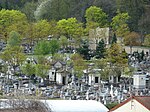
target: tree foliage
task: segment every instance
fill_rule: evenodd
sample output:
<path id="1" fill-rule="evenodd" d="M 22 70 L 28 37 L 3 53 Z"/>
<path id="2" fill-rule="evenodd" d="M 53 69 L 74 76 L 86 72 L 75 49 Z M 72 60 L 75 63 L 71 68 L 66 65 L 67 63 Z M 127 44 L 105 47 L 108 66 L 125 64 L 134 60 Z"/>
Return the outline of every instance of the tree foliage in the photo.
<path id="1" fill-rule="evenodd" d="M 147 35 L 146 36 L 144 42 L 145 47 L 146 46 L 150 46 L 150 34 L 149 34 Z"/>
<path id="2" fill-rule="evenodd" d="M 21 35 L 25 35 L 26 31 L 27 22 L 27 18 L 25 14 L 21 13 L 20 11 L 14 10 L 8 10 L 2 9 L 0 12 L 0 34 L 3 39 L 3 40 L 7 41 L 9 33 L 12 31 L 15 31 L 21 34 Z"/>
<path id="3" fill-rule="evenodd" d="M 95 57 L 99 59 L 100 58 L 104 58 L 105 57 L 106 47 L 105 49 L 106 46 L 103 39 L 101 39 L 96 47 L 95 55 L 97 55 Z"/>
<path id="4" fill-rule="evenodd" d="M 106 27 L 108 22 L 107 20 L 108 16 L 105 12 L 102 12 L 104 11 L 100 8 L 95 6 L 93 6 L 89 7 L 86 11 L 85 16 L 87 23 L 87 27 L 91 26 L 90 24 L 93 24 L 91 25 L 95 24 L 95 26 L 91 27 L 90 28 L 90 29 L 93 28 L 91 29 L 98 27 Z"/>
<path id="5" fill-rule="evenodd" d="M 38 40 L 45 38 L 47 38 L 49 36 L 50 30 L 50 25 L 48 21 L 44 20 L 41 20 L 36 23 L 35 24 L 35 29 L 36 33 L 35 34 L 35 38 Z"/>
<path id="6" fill-rule="evenodd" d="M 53 57 L 55 53 L 59 50 L 60 46 L 58 41 L 54 39 L 53 39 L 51 40 L 50 40 L 49 44 L 49 48 L 50 52 L 52 55 Z"/>
<path id="7" fill-rule="evenodd" d="M 23 64 L 23 66 L 21 67 L 22 73 L 26 74 L 24 75 L 33 76 L 31 75 L 35 74 L 35 65 L 32 63 L 27 63 Z"/>
<path id="8" fill-rule="evenodd" d="M 133 32 L 129 33 L 129 34 L 125 36 L 124 41 L 125 45 L 132 46 L 136 46 L 141 45 L 141 38 L 139 37 L 141 37 L 138 33 L 134 32 Z"/>
<path id="9" fill-rule="evenodd" d="M 25 54 L 21 51 L 23 51 L 22 47 L 20 45 L 21 40 L 19 39 L 21 39 L 19 34 L 16 32 L 11 32 L 9 36 L 10 36 L 8 40 L 8 43 L 5 49 L 1 54 L 1 58 L 5 61 L 6 61 L 10 64 L 12 65 L 10 66 L 17 66 L 22 64 L 25 59 Z"/>
<path id="10" fill-rule="evenodd" d="M 113 65 L 118 66 L 126 66 L 127 64 L 127 55 L 120 45 L 116 43 L 114 44 L 108 49 L 107 48 L 106 54 L 107 52 L 107 57 L 105 58 L 107 58 L 109 63 L 111 64 L 109 65 L 115 66 Z"/>
<path id="11" fill-rule="evenodd" d="M 73 69 L 74 69 L 77 76 L 80 77 L 82 76 L 84 68 L 85 69 L 87 69 L 86 62 L 85 62 L 80 54 L 73 54 L 71 57 L 71 58 L 73 65 Z"/>
<path id="12" fill-rule="evenodd" d="M 117 37 L 123 37 L 129 32 L 129 28 L 127 22 L 129 18 L 129 17 L 128 13 L 120 13 L 120 11 L 118 11 L 116 17 L 115 15 L 112 19 L 112 23 L 111 24 L 112 28 L 115 33 Z"/>
<path id="13" fill-rule="evenodd" d="M 34 48 L 34 54 L 39 55 L 46 55 L 50 53 L 50 51 L 49 42 L 45 41 L 39 41 Z"/>
<path id="14" fill-rule="evenodd" d="M 61 45 L 63 49 L 67 47 L 68 43 L 68 39 L 64 36 L 60 36 L 59 40 L 60 44 Z"/>
<path id="15" fill-rule="evenodd" d="M 20 46 L 21 44 L 21 39 L 22 41 L 21 36 L 18 32 L 13 31 L 11 32 L 10 32 L 8 41 L 7 42 L 7 43 L 9 47 Z"/>
<path id="16" fill-rule="evenodd" d="M 128 13 L 130 17 L 128 21 L 128 25 L 129 25 L 131 31 L 138 31 L 138 23 L 142 15 L 145 11 L 144 7 L 145 7 L 148 3 L 149 5 L 148 0 L 121 0 L 120 3 L 120 9 L 122 12 L 126 12 Z"/>
<path id="17" fill-rule="evenodd" d="M 89 45 L 88 41 L 83 41 L 80 47 L 80 48 L 77 49 L 78 53 L 82 56 L 83 56 L 84 59 L 89 60 L 90 58 L 90 52 Z"/>
<path id="18" fill-rule="evenodd" d="M 76 18 L 69 18 L 67 19 L 63 19 L 58 21 L 57 23 L 57 27 L 59 30 L 60 35 L 63 35 L 67 37 L 67 38 L 81 36 L 83 32 L 82 24 L 78 22 Z"/>

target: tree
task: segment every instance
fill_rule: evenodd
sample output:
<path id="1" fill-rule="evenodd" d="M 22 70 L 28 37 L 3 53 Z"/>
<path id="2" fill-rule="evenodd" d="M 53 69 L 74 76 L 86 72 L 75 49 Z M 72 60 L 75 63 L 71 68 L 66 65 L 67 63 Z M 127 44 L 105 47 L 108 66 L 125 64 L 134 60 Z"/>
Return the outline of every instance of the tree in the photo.
<path id="1" fill-rule="evenodd" d="M 72 62 L 73 66 L 73 68 L 75 72 L 78 77 L 81 77 L 83 73 L 83 70 L 87 69 L 86 63 L 83 59 L 81 55 L 77 54 L 73 54 L 71 57 Z"/>
<path id="2" fill-rule="evenodd" d="M 83 41 L 83 42 L 80 48 L 77 49 L 78 53 L 83 56 L 84 59 L 89 60 L 90 59 L 90 55 L 89 51 L 90 53 L 89 44 L 87 41 Z"/>
<path id="3" fill-rule="evenodd" d="M 107 20 L 107 16 L 108 17 L 106 13 L 103 12 L 101 8 L 94 6 L 90 6 L 92 7 L 89 7 L 86 11 L 85 15 L 87 27 L 89 27 L 89 29 L 95 29 L 97 27 L 106 27 L 108 22 Z M 92 23 L 92 25 L 95 24 L 92 28 L 91 25 Z"/>
<path id="4" fill-rule="evenodd" d="M 130 47 L 130 54 L 132 54 L 132 46 L 136 46 L 141 45 L 141 41 L 140 36 L 139 34 L 135 32 L 133 32 L 129 33 L 129 34 L 125 36 L 124 41 L 125 45 L 129 45 Z"/>
<path id="5" fill-rule="evenodd" d="M 109 77 L 110 67 L 108 66 L 107 59 L 97 59 L 93 61 L 95 64 L 95 68 L 100 69 L 99 74 L 100 72 L 100 76 L 102 80 L 108 80 Z"/>
<path id="6" fill-rule="evenodd" d="M 49 44 L 49 48 L 50 52 L 52 55 L 53 57 L 55 53 L 59 50 L 60 46 L 58 41 L 54 39 L 53 39 L 51 40 L 50 40 Z"/>
<path id="7" fill-rule="evenodd" d="M 126 77 L 122 79 L 124 79 L 124 86 L 126 87 L 127 82 L 129 81 L 129 91 L 131 95 L 131 87 L 133 74 L 135 72 L 135 68 L 131 66 L 128 66 L 124 68 L 123 71 L 123 76 Z"/>
<path id="8" fill-rule="evenodd" d="M 26 31 L 27 21 L 26 15 L 20 12 L 21 11 L 13 10 L 8 10 L 2 9 L 0 12 L 0 34 L 3 40 L 6 41 L 7 41 L 8 37 L 9 37 L 9 33 L 12 31 L 15 31 L 22 35 L 25 35 Z"/>
<path id="9" fill-rule="evenodd" d="M 43 78 L 47 78 L 46 77 L 48 74 L 50 66 L 50 62 L 43 56 L 38 56 L 37 59 L 37 64 L 35 66 L 35 72 L 36 76 Z"/>
<path id="10" fill-rule="evenodd" d="M 37 40 L 42 40 L 40 39 L 47 38 L 50 34 L 50 25 L 48 21 L 46 20 L 41 20 L 36 23 L 35 24 L 35 33 L 36 31 L 34 38 L 35 36 Z"/>
<path id="11" fill-rule="evenodd" d="M 99 59 L 100 58 L 104 58 L 105 57 L 106 47 L 105 49 L 106 46 L 103 39 L 101 39 L 101 42 L 100 40 L 97 46 L 96 45 L 95 57 Z"/>
<path id="12" fill-rule="evenodd" d="M 1 58 L 6 62 L 7 62 L 8 66 L 12 67 L 14 71 L 14 75 L 16 71 L 15 70 L 16 67 L 21 66 L 23 62 L 25 59 L 25 54 L 21 52 L 23 51 L 22 47 L 20 47 L 21 42 L 20 38 L 21 39 L 19 34 L 18 33 L 13 31 L 14 32 L 11 32 L 9 36 L 10 36 L 8 40 L 8 43 L 5 49 L 1 54 Z"/>
<path id="13" fill-rule="evenodd" d="M 48 75 L 49 67 L 49 66 L 41 64 L 37 64 L 35 67 L 35 72 L 36 76 L 43 78 L 44 78 Z"/>
<path id="14" fill-rule="evenodd" d="M 35 18 L 34 13 L 36 9 L 37 5 L 37 2 L 31 1 L 32 2 L 27 2 L 23 5 L 25 6 L 21 8 L 21 11 L 26 14 L 28 20 L 31 22 L 35 21 Z"/>
<path id="15" fill-rule="evenodd" d="M 0 3 L 0 9 L 2 6 L 2 9 L 9 9 L 9 10 L 13 9 L 17 9 L 17 10 L 24 6 L 24 5 L 26 2 L 30 2 L 31 0 L 11 0 L 12 1 L 8 0 L 1 0 Z M 36 0 L 32 0 L 33 1 L 38 1 Z"/>
<path id="16" fill-rule="evenodd" d="M 131 31 L 138 31 L 138 23 L 141 17 L 144 12 L 144 9 L 145 5 L 149 4 L 145 1 L 149 1 L 147 0 L 121 0 L 120 3 L 120 11 L 125 12 L 127 12 L 128 13 L 130 17 L 128 21 L 128 24 Z"/>
<path id="17" fill-rule="evenodd" d="M 26 54 L 22 53 L 23 49 L 21 46 L 20 47 L 22 39 L 20 34 L 18 32 L 12 31 L 11 33 L 10 31 L 9 37 L 8 39 L 6 48 L 2 54 L 4 56 L 2 56 L 5 61 L 8 61 L 9 65 L 10 63 L 11 65 L 14 69 L 14 73 L 15 71 L 15 67 L 17 67 L 21 65 L 22 65 L 22 64 L 25 59 L 25 55 Z"/>
<path id="18" fill-rule="evenodd" d="M 70 9 L 70 4 L 68 0 L 44 0 L 44 2 L 43 0 L 37 8 L 35 14 L 36 19 L 39 20 L 43 19 L 52 20 L 59 20 L 64 18 L 68 18 L 70 13 L 69 7 Z"/>
<path id="19" fill-rule="evenodd" d="M 83 28 L 82 30 L 82 24 L 78 22 L 76 18 L 69 18 L 67 19 L 63 19 L 58 21 L 57 23 L 57 27 L 59 30 L 60 35 L 63 35 L 67 37 L 68 38 L 69 38 L 82 35 L 83 31 L 82 32 Z"/>
<path id="20" fill-rule="evenodd" d="M 129 30 L 129 28 L 127 22 L 129 18 L 129 17 L 128 13 L 122 13 L 119 11 L 118 10 L 116 17 L 115 15 L 112 19 L 112 21 L 111 25 L 113 30 L 116 35 L 116 36 L 121 38 L 121 42 L 122 40 L 122 38 L 126 35 L 128 34 Z"/>
<path id="21" fill-rule="evenodd" d="M 93 1 L 92 5 L 102 8 L 102 9 L 108 16 L 108 20 L 111 21 L 111 18 L 115 15 L 116 11 L 116 5 L 115 1 L 117 0 L 93 0 Z"/>
<path id="22" fill-rule="evenodd" d="M 47 41 L 39 41 L 34 48 L 34 54 L 39 55 L 46 55 L 50 53 L 50 51 L 49 42 Z"/>
<path id="23" fill-rule="evenodd" d="M 127 65 L 127 55 L 120 45 L 116 43 L 115 44 L 111 44 L 113 45 L 108 49 L 107 50 L 106 52 L 107 56 L 106 57 L 111 66 L 115 66 L 122 67 Z"/>
<path id="24" fill-rule="evenodd" d="M 117 76 L 119 80 L 120 75 L 121 77 L 122 72 L 124 69 L 128 64 L 128 60 L 127 53 L 122 48 L 119 44 L 115 43 L 114 45 L 113 43 L 111 47 L 107 49 L 106 54 L 107 54 L 106 59 L 108 63 L 109 69 L 110 69 L 109 71 L 109 75 L 115 77 L 113 76 Z"/>
<path id="25" fill-rule="evenodd" d="M 59 40 L 60 42 L 60 44 L 64 50 L 67 46 L 68 44 L 68 39 L 64 36 L 60 36 Z"/>
<path id="26" fill-rule="evenodd" d="M 24 73 L 25 75 L 32 76 L 34 73 L 35 75 L 35 65 L 32 63 L 28 63 L 28 62 L 24 64 L 23 64 L 21 68 L 23 74 Z"/>
<path id="27" fill-rule="evenodd" d="M 111 44 L 117 43 L 117 38 L 115 33 L 114 32 L 111 42 Z"/>
<path id="28" fill-rule="evenodd" d="M 146 46 L 150 46 L 150 34 L 149 34 L 147 35 L 146 36 L 144 42 L 145 47 Z"/>
<path id="29" fill-rule="evenodd" d="M 9 47 L 20 46 L 21 42 L 21 35 L 17 32 L 14 31 L 10 32 L 8 41 L 7 42 L 7 43 Z"/>

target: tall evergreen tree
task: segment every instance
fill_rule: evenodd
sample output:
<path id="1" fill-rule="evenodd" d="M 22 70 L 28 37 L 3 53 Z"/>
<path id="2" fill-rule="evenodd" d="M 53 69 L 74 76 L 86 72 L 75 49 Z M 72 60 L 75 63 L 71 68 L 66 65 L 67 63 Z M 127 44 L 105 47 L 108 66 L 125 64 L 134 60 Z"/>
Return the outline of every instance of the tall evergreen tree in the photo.
<path id="1" fill-rule="evenodd" d="M 115 33 L 114 32 L 111 42 L 111 44 L 117 43 L 117 38 Z"/>
<path id="2" fill-rule="evenodd" d="M 99 41 L 98 45 L 96 47 L 96 54 L 95 52 L 96 58 L 100 59 L 98 58 L 104 58 L 105 57 L 106 47 L 105 49 L 106 46 L 103 39 L 100 40 L 102 41 Z"/>
<path id="3" fill-rule="evenodd" d="M 89 51 L 90 51 L 88 42 L 86 41 L 84 41 L 81 47 L 76 51 L 80 52 L 78 53 L 82 55 L 84 59 L 89 60 L 90 58 L 90 56 Z"/>

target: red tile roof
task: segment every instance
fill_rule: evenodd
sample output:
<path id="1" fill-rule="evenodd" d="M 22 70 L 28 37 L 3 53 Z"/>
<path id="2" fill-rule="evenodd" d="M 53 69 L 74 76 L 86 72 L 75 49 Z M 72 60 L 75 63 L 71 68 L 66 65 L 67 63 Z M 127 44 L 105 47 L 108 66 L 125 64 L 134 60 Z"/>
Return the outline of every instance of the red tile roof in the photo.
<path id="1" fill-rule="evenodd" d="M 150 96 L 135 96 L 135 98 L 133 99 L 135 99 L 145 107 L 150 110 Z"/>
<path id="2" fill-rule="evenodd" d="M 149 110 L 150 110 L 150 96 L 133 96 L 129 98 L 123 102 L 119 104 L 113 108 L 108 111 L 111 112 L 115 110 L 128 102 L 132 99 L 134 99 L 139 102 L 139 103 L 145 107 Z"/>

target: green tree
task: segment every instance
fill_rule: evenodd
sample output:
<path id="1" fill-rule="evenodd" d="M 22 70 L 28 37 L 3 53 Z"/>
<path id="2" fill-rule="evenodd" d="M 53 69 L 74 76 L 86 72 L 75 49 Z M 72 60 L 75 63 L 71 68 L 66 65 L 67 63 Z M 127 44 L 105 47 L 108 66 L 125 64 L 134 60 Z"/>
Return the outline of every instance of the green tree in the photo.
<path id="1" fill-rule="evenodd" d="M 109 76 L 110 68 L 108 65 L 107 59 L 97 59 L 93 61 L 95 64 L 95 68 L 100 69 L 99 74 L 100 72 L 100 76 L 102 80 L 108 80 Z"/>
<path id="2" fill-rule="evenodd" d="M 26 14 L 27 18 L 30 22 L 35 21 L 34 11 L 35 12 L 37 6 L 37 2 L 31 1 L 30 2 L 26 2 L 22 8 L 21 9 L 22 12 Z"/>
<path id="3" fill-rule="evenodd" d="M 48 21 L 46 20 L 41 20 L 36 23 L 35 24 L 35 32 L 36 32 L 34 37 L 38 40 L 40 40 L 44 38 L 47 38 L 50 34 L 50 25 Z"/>
<path id="4" fill-rule="evenodd" d="M 48 65 L 38 64 L 36 64 L 35 68 L 35 72 L 36 76 L 38 76 L 42 78 L 44 78 L 48 75 L 49 67 Z"/>
<path id="5" fill-rule="evenodd" d="M 106 47 L 105 49 L 106 46 L 103 39 L 102 38 L 100 42 L 99 40 L 98 46 L 97 44 L 95 54 L 96 56 L 95 57 L 99 59 L 100 58 L 104 58 L 105 57 Z"/>
<path id="6" fill-rule="evenodd" d="M 8 10 L 2 9 L 0 12 L 0 33 L 1 37 L 4 41 L 8 41 L 7 40 L 9 36 L 9 34 L 11 31 L 15 31 L 22 35 L 25 35 L 26 31 L 27 23 L 27 19 L 26 15 L 20 12 L 21 11 L 13 10 Z"/>
<path id="7" fill-rule="evenodd" d="M 11 32 L 9 36 L 10 36 L 8 40 L 8 43 L 5 49 L 1 54 L 1 58 L 6 62 L 7 61 L 9 65 L 13 67 L 14 68 L 17 66 L 23 65 L 22 64 L 25 59 L 25 54 L 21 51 L 23 51 L 22 47 L 20 47 L 21 42 L 20 38 L 21 39 L 19 34 L 16 32 Z"/>
<path id="8" fill-rule="evenodd" d="M 17 32 L 14 31 L 10 32 L 8 41 L 7 42 L 7 43 L 9 47 L 20 46 L 21 44 L 21 35 Z"/>
<path id="9" fill-rule="evenodd" d="M 93 4 L 92 5 L 102 8 L 103 11 L 107 14 L 108 14 L 108 18 L 110 22 L 111 18 L 115 15 L 116 11 L 116 5 L 115 1 L 117 0 L 93 0 Z"/>
<path id="10" fill-rule="evenodd" d="M 85 15 L 87 27 L 89 27 L 91 29 L 95 28 L 94 29 L 97 27 L 106 27 L 108 23 L 107 19 L 108 17 L 106 13 L 102 11 L 102 9 L 98 7 L 94 6 L 90 6 L 92 7 L 89 7 L 86 11 Z M 90 26 L 95 25 L 92 27 Z"/>
<path id="11" fill-rule="evenodd" d="M 128 25 L 129 25 L 131 31 L 138 31 L 138 23 L 141 17 L 144 12 L 144 9 L 145 5 L 149 4 L 146 2 L 148 0 L 121 0 L 120 3 L 120 9 L 122 12 L 126 12 L 128 13 L 130 17 L 128 21 Z"/>
<path id="12" fill-rule="evenodd" d="M 27 2 L 32 1 L 30 0 L 1 0 L 0 3 L 0 9 L 2 6 L 2 9 L 10 9 L 8 10 L 13 9 L 17 9 L 17 10 L 21 8 L 22 6 L 23 8 L 23 5 Z"/>
<path id="13" fill-rule="evenodd" d="M 107 54 L 106 58 L 108 63 L 109 63 L 109 70 L 110 68 L 109 74 L 111 75 L 120 77 L 122 73 L 122 71 L 123 71 L 126 66 L 127 68 L 128 62 L 127 53 L 122 48 L 119 44 L 116 43 L 114 44 L 108 49 L 107 48 L 106 54 Z"/>
<path id="14" fill-rule="evenodd" d="M 60 46 L 58 41 L 54 39 L 52 39 L 49 43 L 49 48 L 50 52 L 52 55 L 53 57 L 55 53 L 59 50 Z"/>
<path id="15" fill-rule="evenodd" d="M 108 50 L 107 48 L 106 54 L 107 54 L 106 58 L 107 58 L 109 63 L 110 63 L 111 66 L 115 66 L 122 67 L 127 65 L 127 58 L 126 54 L 123 49 L 119 44 L 115 43 L 116 44 L 112 44 L 112 45 Z"/>
<path id="16" fill-rule="evenodd" d="M 58 21 L 57 23 L 57 27 L 59 31 L 59 34 L 62 35 L 67 36 L 65 37 L 69 38 L 77 36 L 84 35 L 82 34 L 83 32 L 82 24 L 78 22 L 76 18 L 69 18 L 67 19 L 63 19 Z"/>
<path id="17" fill-rule="evenodd" d="M 23 64 L 21 68 L 23 74 L 24 73 L 25 75 L 32 76 L 34 73 L 35 75 L 35 65 L 32 63 L 26 63 L 24 64 Z"/>
<path id="18" fill-rule="evenodd" d="M 50 51 L 49 42 L 47 41 L 39 41 L 36 45 L 34 49 L 34 54 L 39 55 L 46 55 L 50 53 Z"/>
<path id="19" fill-rule="evenodd" d="M 114 32 L 111 42 L 111 44 L 117 43 L 117 38 L 115 33 Z"/>
<path id="20" fill-rule="evenodd" d="M 87 67 L 86 62 L 85 62 L 80 54 L 73 54 L 71 57 L 72 62 L 74 71 L 75 71 L 75 74 L 79 77 L 81 77 L 83 73 L 83 70 L 87 69 Z"/>
<path id="21" fill-rule="evenodd" d="M 115 15 L 112 19 L 112 21 L 111 25 L 113 30 L 116 35 L 116 36 L 121 38 L 121 42 L 122 40 L 122 38 L 129 33 L 129 28 L 127 22 L 129 18 L 129 17 L 128 13 L 122 13 L 119 11 L 118 10 L 116 17 Z"/>
<path id="22" fill-rule="evenodd" d="M 145 47 L 146 46 L 150 46 L 150 34 L 149 34 L 147 35 L 146 36 L 144 42 Z"/>
<path id="23" fill-rule="evenodd" d="M 60 44 L 64 50 L 67 46 L 68 44 L 68 39 L 64 36 L 60 36 L 59 40 L 60 42 Z"/>
<path id="24" fill-rule="evenodd" d="M 55 62 L 60 61 L 64 61 L 64 55 L 59 54 L 61 53 L 56 53 L 55 55 L 54 53 L 53 60 Z"/>
<path id="25" fill-rule="evenodd" d="M 142 35 L 149 34 L 150 34 L 150 29 L 149 31 L 150 27 L 150 18 L 149 20 L 150 16 L 150 5 L 145 5 L 145 8 L 143 9 L 145 9 L 143 14 L 141 16 L 139 20 L 138 21 L 138 29 L 141 33 Z M 147 4 L 148 4 L 148 3 L 147 2 Z"/>
<path id="26" fill-rule="evenodd" d="M 90 59 L 90 55 L 89 51 L 90 53 L 89 44 L 87 40 L 85 40 L 84 42 L 83 40 L 82 46 L 81 44 L 80 48 L 77 49 L 78 53 L 83 56 L 84 59 L 89 60 Z"/>
<path id="27" fill-rule="evenodd" d="M 46 78 L 47 74 L 48 76 L 49 69 L 51 64 L 45 56 L 41 55 L 39 56 L 38 56 L 36 60 L 37 60 L 37 64 L 35 66 L 35 72 L 36 76 L 43 78 Z"/>

